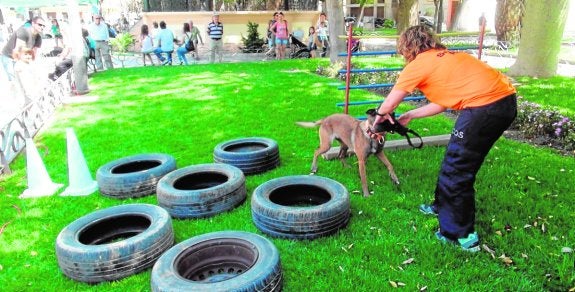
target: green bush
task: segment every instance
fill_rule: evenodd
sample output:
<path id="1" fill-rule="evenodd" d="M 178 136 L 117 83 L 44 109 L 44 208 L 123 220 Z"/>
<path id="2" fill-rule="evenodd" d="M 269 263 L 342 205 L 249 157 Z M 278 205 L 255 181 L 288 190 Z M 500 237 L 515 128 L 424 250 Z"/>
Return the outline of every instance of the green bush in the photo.
<path id="1" fill-rule="evenodd" d="M 121 33 L 116 36 L 116 37 L 111 39 L 110 42 L 114 51 L 122 53 L 124 53 L 128 52 L 130 48 L 135 42 L 134 36 L 128 33 Z"/>
<path id="2" fill-rule="evenodd" d="M 248 25 L 248 36 L 244 37 L 242 33 L 242 41 L 244 46 L 242 49 L 244 53 L 248 53 L 257 52 L 261 51 L 263 46 L 265 42 L 262 37 L 261 39 L 258 32 L 258 26 L 260 26 L 256 23 L 248 22 L 247 27 Z"/>

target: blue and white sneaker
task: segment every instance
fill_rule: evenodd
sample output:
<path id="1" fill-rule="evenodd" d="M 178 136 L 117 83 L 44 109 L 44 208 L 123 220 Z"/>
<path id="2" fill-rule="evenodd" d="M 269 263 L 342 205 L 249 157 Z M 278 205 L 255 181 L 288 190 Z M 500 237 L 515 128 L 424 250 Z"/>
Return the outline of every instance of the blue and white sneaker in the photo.
<path id="1" fill-rule="evenodd" d="M 445 243 L 449 243 L 454 244 L 459 246 L 465 251 L 472 252 L 476 252 L 480 251 L 479 240 L 479 238 L 476 232 L 474 232 L 470 234 L 465 238 L 461 238 L 457 239 L 457 241 L 452 240 L 444 236 L 439 232 L 441 231 L 437 231 L 435 234 L 436 238 Z"/>
<path id="2" fill-rule="evenodd" d="M 426 204 L 421 204 L 419 207 L 420 212 L 421 212 L 426 215 L 432 215 L 437 216 L 438 214 L 437 208 L 435 205 L 431 204 L 430 205 Z"/>

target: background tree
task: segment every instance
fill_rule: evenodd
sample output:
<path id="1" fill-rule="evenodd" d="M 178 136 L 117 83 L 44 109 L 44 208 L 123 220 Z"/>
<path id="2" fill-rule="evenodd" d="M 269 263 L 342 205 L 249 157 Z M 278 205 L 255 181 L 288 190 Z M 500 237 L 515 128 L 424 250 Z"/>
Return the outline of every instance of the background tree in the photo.
<path id="1" fill-rule="evenodd" d="M 526 0 L 525 16 L 521 33 L 521 37 L 517 59 L 514 65 L 512 65 L 508 73 L 509 75 L 514 76 L 549 77 L 556 75 L 558 60 L 562 37 L 566 22 L 569 0 L 539 1 L 541 0 Z"/>
<path id="2" fill-rule="evenodd" d="M 411 26 L 419 24 L 419 16 L 418 18 L 419 9 L 418 0 L 398 0 L 397 17 L 397 31 L 399 34 Z"/>
<path id="3" fill-rule="evenodd" d="M 434 5 L 435 9 L 434 14 L 434 21 L 435 29 L 436 33 L 441 33 L 442 31 L 442 24 L 444 19 L 443 6 L 443 0 L 434 0 Z"/>
<path id="4" fill-rule="evenodd" d="M 326 0 L 327 13 L 327 17 L 329 25 L 328 27 L 330 39 L 329 41 L 330 43 L 329 53 L 330 61 L 333 65 L 338 59 L 338 52 L 344 51 L 345 45 L 345 40 L 338 37 L 345 34 L 344 28 L 345 28 L 344 24 L 343 5 L 343 1 L 339 0 Z"/>
<path id="5" fill-rule="evenodd" d="M 521 27 L 521 23 L 525 8 L 524 0 L 497 0 L 495 15 L 495 26 L 497 41 L 502 42 L 516 42 L 519 37 L 519 32 Z M 539 1 L 542 2 L 556 2 L 554 1 Z"/>

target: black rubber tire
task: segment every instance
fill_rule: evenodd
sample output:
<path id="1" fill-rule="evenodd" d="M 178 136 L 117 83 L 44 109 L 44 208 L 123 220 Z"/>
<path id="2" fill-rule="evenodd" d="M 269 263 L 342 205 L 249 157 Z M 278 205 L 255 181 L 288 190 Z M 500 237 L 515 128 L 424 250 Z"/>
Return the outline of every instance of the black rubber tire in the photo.
<path id="1" fill-rule="evenodd" d="M 277 142 L 268 138 L 252 137 L 250 138 L 244 138 L 223 142 L 217 145 L 214 150 L 213 156 L 216 163 L 223 163 L 232 165 L 241 169 L 245 175 L 261 173 L 277 167 L 280 163 L 279 148 Z"/>
<path id="2" fill-rule="evenodd" d="M 157 182 L 166 174 L 176 169 L 176 161 L 171 155 L 155 153 L 156 154 L 142 154 L 126 157 L 112 161 L 100 167 L 97 171 L 96 177 L 100 193 L 105 196 L 119 199 L 140 197 L 155 194 Z"/>
<path id="3" fill-rule="evenodd" d="M 72 222 L 61 231 L 57 237 L 55 246 L 58 263 L 61 270 L 66 276 L 77 281 L 92 283 L 117 280 L 137 273 L 153 265 L 158 258 L 174 244 L 174 236 L 171 219 L 167 211 L 157 206 L 148 204 L 128 204 L 99 210 L 84 216 Z"/>
<path id="4" fill-rule="evenodd" d="M 164 176 L 158 183 L 156 192 L 159 205 L 168 211 L 173 218 L 199 218 L 212 216 L 233 209 L 241 204 L 245 201 L 247 194 L 245 183 L 245 177 L 241 170 L 235 166 L 224 164 L 200 164 L 179 169 Z"/>
<path id="5" fill-rule="evenodd" d="M 222 231 L 205 234 L 188 239 L 176 245 L 163 254 L 153 267 L 151 275 L 151 283 L 152 291 L 281 291 L 283 284 L 283 279 L 279 253 L 271 241 L 256 234 L 240 231 Z"/>
<path id="6" fill-rule="evenodd" d="M 293 239 L 312 239 L 333 234 L 348 224 L 350 216 L 350 200 L 348 191 L 343 185 L 336 181 L 318 176 L 302 176 L 290 176 L 273 179 L 257 187 L 253 193 L 251 203 L 252 218 L 256 227 L 263 232 L 274 237 Z"/>

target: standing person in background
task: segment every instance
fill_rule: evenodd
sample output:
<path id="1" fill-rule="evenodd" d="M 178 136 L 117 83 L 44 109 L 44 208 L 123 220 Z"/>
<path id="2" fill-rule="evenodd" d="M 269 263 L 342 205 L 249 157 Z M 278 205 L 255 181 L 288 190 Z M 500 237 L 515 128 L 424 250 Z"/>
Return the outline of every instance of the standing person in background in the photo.
<path id="1" fill-rule="evenodd" d="M 159 27 L 158 22 L 154 21 L 152 25 L 152 30 L 151 28 L 150 36 L 152 37 L 153 43 L 154 48 L 157 48 L 158 44 L 158 39 L 157 39 L 159 31 Z"/>
<path id="2" fill-rule="evenodd" d="M 269 49 L 266 53 L 266 55 L 268 55 L 275 51 L 275 31 L 272 31 L 271 27 L 277 22 L 278 14 L 278 12 L 274 12 L 272 19 L 270 20 L 268 24 L 267 33 L 268 45 Z"/>
<path id="3" fill-rule="evenodd" d="M 435 189 L 435 198 L 432 204 L 422 204 L 419 209 L 423 213 L 438 216 L 439 230 L 434 235 L 442 242 L 453 243 L 466 251 L 475 252 L 480 250 L 479 237 L 475 229 L 475 215 L 476 211 L 474 183 L 478 172 L 491 148 L 516 117 L 517 111 L 516 91 L 508 78 L 500 72 L 467 53 L 448 51 L 431 30 L 426 25 L 418 25 L 409 28 L 401 34 L 397 44 L 397 51 L 406 59 L 406 64 L 393 88 L 378 109 L 374 125 L 387 120 L 394 123 L 390 115 L 406 96 L 417 88 L 422 91 L 430 103 L 406 112 L 397 119 L 401 125 L 407 125 L 411 120 L 439 114 L 450 108 L 459 111 L 442 163 Z M 373 139 L 378 136 L 371 133 Z"/>
<path id="4" fill-rule="evenodd" d="M 326 14 L 323 11 L 320 15 L 320 16 L 316 25 L 316 29 L 318 36 L 318 38 L 321 43 L 322 50 L 321 55 L 323 58 L 326 54 L 327 50 L 329 46 L 329 26 Z"/>
<path id="5" fill-rule="evenodd" d="M 95 50 L 95 57 L 97 70 L 103 70 L 104 66 L 103 61 L 105 64 L 107 69 L 113 69 L 113 65 L 110 52 L 109 37 L 109 32 L 108 25 L 102 21 L 101 15 L 94 15 L 93 20 L 94 20 L 89 27 L 89 33 L 92 38 L 96 43 Z"/>
<path id="6" fill-rule="evenodd" d="M 219 62 L 222 62 L 223 52 L 222 54 L 223 48 L 223 24 L 219 20 L 219 14 L 215 11 L 212 17 L 212 22 L 209 23 L 207 29 L 207 34 L 210 39 L 210 62 L 214 64 L 216 53 L 219 58 Z"/>
<path id="7" fill-rule="evenodd" d="M 271 27 L 272 31 L 275 31 L 274 36 L 275 34 L 276 55 L 276 59 L 285 59 L 285 50 L 288 43 L 289 38 L 289 34 L 288 23 L 284 18 L 283 12 L 278 12 L 278 19 Z"/>
<path id="8" fill-rule="evenodd" d="M 140 40 L 141 47 L 141 51 L 143 59 L 143 65 L 146 66 L 146 57 L 148 58 L 152 66 L 154 66 L 154 63 L 152 58 L 150 54 L 154 52 L 154 47 L 152 38 L 149 34 L 149 30 L 148 25 L 144 24 L 141 27 L 141 32 L 139 42 Z"/>
<path id="9" fill-rule="evenodd" d="M 316 52 L 318 47 L 317 42 L 318 44 L 318 40 L 317 35 L 315 29 L 313 26 L 310 26 L 308 30 L 308 39 L 307 44 L 308 42 L 308 48 L 310 52 L 311 57 L 314 58 L 316 57 Z"/>
<path id="10" fill-rule="evenodd" d="M 191 19 L 189 22 L 191 34 L 191 38 L 194 44 L 195 49 L 193 52 L 194 55 L 195 53 L 195 59 L 198 60 L 199 60 L 198 48 L 198 44 L 200 41 L 203 46 L 204 44 L 204 42 L 202 38 L 199 30 L 197 26 L 194 26 L 193 22 Z"/>
<path id="11" fill-rule="evenodd" d="M 187 47 L 186 49 L 186 44 L 191 38 L 190 26 L 188 22 L 184 22 L 186 23 L 183 23 L 183 34 L 181 37 L 182 41 L 177 43 L 179 46 L 177 50 L 177 55 L 180 62 L 180 65 L 184 65 L 182 64 L 188 65 L 188 61 L 187 60 L 186 55 L 188 52 Z"/>
<path id="12" fill-rule="evenodd" d="M 172 65 L 172 54 L 174 50 L 174 35 L 172 31 L 168 29 L 165 22 L 161 20 L 160 25 L 160 30 L 158 34 L 158 46 L 154 52 L 158 58 L 162 63 L 162 65 Z M 162 53 L 164 53 L 167 55 L 167 59 L 162 56 Z"/>
<path id="13" fill-rule="evenodd" d="M 58 19 L 52 19 L 52 23 L 51 30 L 53 36 L 55 40 L 55 46 L 58 47 L 63 47 L 63 38 L 59 24 L 57 20 Z"/>
<path id="14" fill-rule="evenodd" d="M 38 16 L 32 19 L 29 26 L 21 26 L 15 33 L 11 34 L 2 51 L 0 57 L 0 61 L 9 81 L 14 80 L 14 64 L 20 51 L 24 48 L 28 48 L 33 50 L 33 55 L 36 55 L 37 49 L 41 47 L 42 43 L 41 33 L 45 26 L 44 19 Z"/>

